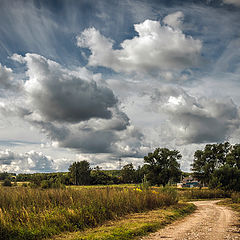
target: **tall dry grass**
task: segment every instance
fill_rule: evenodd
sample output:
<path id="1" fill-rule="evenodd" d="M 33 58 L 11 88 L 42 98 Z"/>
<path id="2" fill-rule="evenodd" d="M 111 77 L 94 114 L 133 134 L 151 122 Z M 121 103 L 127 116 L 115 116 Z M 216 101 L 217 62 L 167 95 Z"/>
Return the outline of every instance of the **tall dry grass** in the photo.
<path id="1" fill-rule="evenodd" d="M 231 196 L 232 202 L 235 203 L 240 203 L 240 192 L 233 192 Z"/>
<path id="2" fill-rule="evenodd" d="M 0 239 L 8 240 L 9 239 L 39 239 L 57 234 L 63 231 L 72 231 L 86 228 L 87 227 L 93 227 L 107 220 L 114 219 L 125 214 L 143 211 L 170 205 L 177 202 L 177 195 L 173 190 L 145 191 L 138 189 L 117 188 L 89 189 L 73 190 L 75 189 L 50 189 L 46 190 L 25 188 L 21 187 L 11 188 L 6 188 L 2 187 L 0 190 Z"/>
<path id="3" fill-rule="evenodd" d="M 230 197 L 231 195 L 231 193 L 220 189 L 181 189 L 183 190 L 178 190 L 179 192 L 179 196 L 183 199 L 188 199 L 186 200 L 193 199 L 213 199 Z"/>

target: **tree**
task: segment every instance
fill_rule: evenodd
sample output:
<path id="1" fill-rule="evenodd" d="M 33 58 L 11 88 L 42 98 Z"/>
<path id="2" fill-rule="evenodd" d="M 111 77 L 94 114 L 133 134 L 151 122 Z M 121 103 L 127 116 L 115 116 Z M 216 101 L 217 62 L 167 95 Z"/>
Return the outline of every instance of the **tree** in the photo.
<path id="1" fill-rule="evenodd" d="M 229 190 L 240 191 L 240 184 L 239 186 L 240 178 L 240 169 L 236 168 L 237 167 L 232 167 L 227 164 L 220 168 L 215 170 L 211 178 L 209 185 L 210 188 L 221 188 L 225 190 Z"/>
<path id="2" fill-rule="evenodd" d="M 11 180 L 7 178 L 3 181 L 2 186 L 7 186 L 11 187 L 12 185 Z"/>
<path id="3" fill-rule="evenodd" d="M 170 180 L 173 181 L 179 181 L 179 179 L 181 175 L 180 164 L 176 161 L 178 160 L 182 157 L 179 151 L 175 150 L 170 150 L 166 148 L 156 148 L 154 152 L 152 153 L 148 153 L 148 155 L 144 157 L 144 162 L 148 164 L 148 171 L 147 178 L 150 182 L 153 185 L 157 184 L 158 185 L 162 184 L 164 187 Z"/>
<path id="4" fill-rule="evenodd" d="M 69 170 L 70 173 L 69 173 L 73 184 L 78 185 L 87 185 L 91 183 L 91 175 L 90 177 L 91 170 L 89 162 L 88 162 L 85 160 L 78 162 L 74 162 L 74 163 L 70 165 Z"/>
<path id="5" fill-rule="evenodd" d="M 231 146 L 229 154 L 226 157 L 226 161 L 228 165 L 232 167 L 237 167 L 235 168 L 240 169 L 240 144 L 236 144 L 233 146 Z"/>
<path id="6" fill-rule="evenodd" d="M 134 168 L 132 163 L 130 164 L 128 164 L 122 167 L 121 172 L 121 176 L 123 183 L 131 183 L 135 182 L 136 176 L 136 170 Z"/>
<path id="7" fill-rule="evenodd" d="M 138 167 L 135 174 L 136 178 L 136 182 L 139 183 L 143 183 L 141 182 L 145 179 L 144 178 L 148 173 L 148 166 L 149 168 L 148 164 L 144 164 L 141 168 L 141 166 L 138 166 Z"/>
<path id="8" fill-rule="evenodd" d="M 112 184 L 114 183 L 112 177 L 103 171 L 101 169 L 98 165 L 96 168 L 95 166 L 95 169 L 91 171 L 91 183 L 94 185 L 99 185 L 99 184 L 103 185 Z"/>
<path id="9" fill-rule="evenodd" d="M 227 142 L 223 143 L 217 144 L 207 144 L 204 149 L 205 150 L 197 150 L 194 155 L 194 161 L 192 165 L 193 175 L 196 178 L 204 184 L 208 185 L 215 170 L 218 169 L 226 164 L 227 158 L 231 159 L 228 156 L 231 151 L 231 145 Z"/>

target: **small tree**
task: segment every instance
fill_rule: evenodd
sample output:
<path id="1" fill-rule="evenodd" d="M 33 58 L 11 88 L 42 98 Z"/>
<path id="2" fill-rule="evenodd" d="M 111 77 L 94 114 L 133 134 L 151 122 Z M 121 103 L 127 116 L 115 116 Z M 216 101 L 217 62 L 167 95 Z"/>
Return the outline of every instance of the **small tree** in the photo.
<path id="1" fill-rule="evenodd" d="M 180 164 L 176 161 L 178 160 L 182 157 L 178 150 L 170 150 L 166 148 L 156 148 L 154 152 L 152 153 L 148 153 L 148 155 L 144 157 L 144 162 L 148 164 L 148 171 L 147 178 L 150 182 L 153 185 L 157 184 L 158 185 L 162 184 L 164 186 L 171 180 L 176 182 L 179 181 L 181 175 Z"/>
<path id="2" fill-rule="evenodd" d="M 89 162 L 88 162 L 85 160 L 78 162 L 73 162 L 75 163 L 71 164 L 69 168 L 70 174 L 71 179 L 73 184 L 78 185 L 89 185 L 91 182 L 91 175 L 90 177 L 91 170 Z"/>
<path id="3" fill-rule="evenodd" d="M 11 180 L 7 178 L 7 180 L 6 178 L 2 184 L 3 186 L 7 186 L 11 187 L 12 185 Z"/>
<path id="4" fill-rule="evenodd" d="M 135 182 L 136 176 L 136 172 L 134 168 L 132 163 L 130 164 L 128 164 L 124 166 L 123 167 L 121 170 L 121 177 L 123 182 L 126 183 L 131 183 Z"/>

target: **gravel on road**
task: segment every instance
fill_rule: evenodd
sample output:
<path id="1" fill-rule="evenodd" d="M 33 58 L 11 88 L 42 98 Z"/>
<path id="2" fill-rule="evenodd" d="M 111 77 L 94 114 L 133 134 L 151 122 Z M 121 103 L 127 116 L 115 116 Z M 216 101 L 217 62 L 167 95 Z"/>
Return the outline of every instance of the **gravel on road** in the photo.
<path id="1" fill-rule="evenodd" d="M 233 211 L 229 208 L 225 206 L 222 206 L 215 204 L 219 201 L 213 200 L 215 201 L 198 201 L 192 202 L 197 206 L 197 210 L 193 214 L 174 223 L 167 226 L 159 231 L 140 239 L 145 240 L 168 240 L 172 239 L 177 240 L 235 240 L 240 239 L 240 228 L 239 217 L 237 213 Z"/>

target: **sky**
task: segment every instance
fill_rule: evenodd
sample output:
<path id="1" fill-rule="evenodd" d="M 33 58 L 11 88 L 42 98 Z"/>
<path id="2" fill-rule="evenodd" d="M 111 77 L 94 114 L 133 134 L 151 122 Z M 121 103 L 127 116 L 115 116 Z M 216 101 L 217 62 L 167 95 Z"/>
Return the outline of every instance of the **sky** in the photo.
<path id="1" fill-rule="evenodd" d="M 182 171 L 190 171 L 194 153 L 198 149 L 203 149 L 206 144 L 228 141 L 233 144 L 240 143 L 240 0 L 120 0 L 47 0 L 0 0 L 0 172 L 4 171 L 22 173 L 67 171 L 70 164 L 75 161 L 88 160 L 92 167 L 99 166 L 103 169 L 118 169 L 120 158 L 123 165 L 131 163 L 136 167 L 143 164 L 143 157 L 158 147 L 180 150 L 182 157 L 180 163 Z"/>

